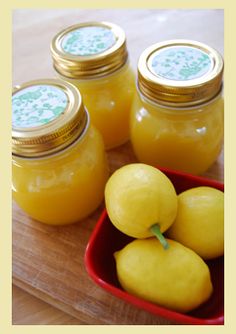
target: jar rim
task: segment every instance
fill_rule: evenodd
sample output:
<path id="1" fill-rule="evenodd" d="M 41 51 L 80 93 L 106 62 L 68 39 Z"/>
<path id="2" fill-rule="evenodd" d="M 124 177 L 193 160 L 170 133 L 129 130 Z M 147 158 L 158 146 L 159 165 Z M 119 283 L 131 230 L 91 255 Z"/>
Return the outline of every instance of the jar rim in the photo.
<path id="1" fill-rule="evenodd" d="M 129 56 L 126 60 L 126 61 L 120 68 L 116 69 L 113 71 L 107 74 L 102 75 L 97 77 L 86 77 L 78 78 L 66 77 L 57 72 L 58 77 L 62 79 L 63 80 L 70 80 L 69 83 L 70 81 L 73 85 L 74 80 L 75 82 L 80 81 L 94 81 L 103 79 L 108 78 L 119 73 L 120 72 L 127 66 L 127 67 L 131 65 L 130 63 Z"/>
<path id="2" fill-rule="evenodd" d="M 71 149 L 84 139 L 86 134 L 88 133 L 88 130 L 91 125 L 89 113 L 85 107 L 85 111 L 87 115 L 87 122 L 81 134 L 72 142 L 67 146 L 64 147 L 57 151 L 50 153 L 46 155 L 38 156 L 33 156 L 27 157 L 15 154 L 12 151 L 12 156 L 15 158 L 23 160 L 32 161 L 41 161 L 45 160 L 49 158 L 57 157 L 59 156 L 70 149 Z"/>
<path id="3" fill-rule="evenodd" d="M 155 107 L 155 106 L 160 108 L 163 109 L 167 109 L 173 111 L 175 110 L 180 111 L 187 111 L 185 110 L 192 111 L 196 110 L 200 107 L 203 107 L 208 105 L 212 103 L 220 97 L 223 93 L 224 87 L 222 82 L 222 84 L 219 91 L 218 91 L 216 95 L 209 100 L 205 101 L 201 103 L 192 105 L 188 105 L 180 106 L 176 104 L 165 104 L 161 102 L 163 101 L 155 101 L 149 98 L 143 94 L 140 90 L 138 86 L 138 84 L 136 81 L 136 87 L 139 97 L 146 102 L 149 103 Z"/>

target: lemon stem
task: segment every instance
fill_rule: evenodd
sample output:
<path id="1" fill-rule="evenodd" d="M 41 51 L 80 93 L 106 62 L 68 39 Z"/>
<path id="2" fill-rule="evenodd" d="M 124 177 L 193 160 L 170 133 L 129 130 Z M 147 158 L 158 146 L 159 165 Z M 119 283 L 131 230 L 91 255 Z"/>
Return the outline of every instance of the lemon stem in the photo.
<path id="1" fill-rule="evenodd" d="M 150 229 L 153 234 L 155 235 L 162 245 L 164 249 L 168 249 L 169 247 L 169 245 L 167 241 L 163 235 L 162 234 L 160 230 L 160 228 L 159 224 L 156 224 L 152 225 Z"/>

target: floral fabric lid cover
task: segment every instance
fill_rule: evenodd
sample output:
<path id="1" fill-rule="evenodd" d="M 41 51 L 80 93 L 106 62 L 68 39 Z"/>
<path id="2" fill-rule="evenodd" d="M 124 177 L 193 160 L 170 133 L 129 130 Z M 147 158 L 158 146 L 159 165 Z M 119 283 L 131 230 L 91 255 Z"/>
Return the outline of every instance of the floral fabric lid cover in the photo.
<path id="1" fill-rule="evenodd" d="M 150 67 L 151 71 L 156 75 L 161 76 L 164 78 L 172 80 L 178 80 L 182 81 L 195 79 L 200 77 L 204 75 L 210 71 L 213 67 L 213 61 L 211 57 L 206 53 L 202 50 L 191 47 L 185 46 L 175 46 L 167 48 L 156 51 L 153 55 L 153 58 Z"/>
<path id="2" fill-rule="evenodd" d="M 116 40 L 115 36 L 111 29 L 105 27 L 97 26 L 89 26 L 83 27 L 71 31 L 66 34 L 63 38 L 61 42 L 61 46 L 64 52 L 74 55 L 86 56 L 90 55 L 94 55 L 103 52 L 108 49 L 115 44 Z"/>
<path id="3" fill-rule="evenodd" d="M 34 85 L 20 90 L 13 95 L 12 102 L 12 123 L 13 127 L 35 127 L 43 125 L 48 123 L 52 121 L 60 115 L 64 111 L 67 106 L 68 102 L 68 98 L 64 91 L 56 86 L 48 85 Z"/>

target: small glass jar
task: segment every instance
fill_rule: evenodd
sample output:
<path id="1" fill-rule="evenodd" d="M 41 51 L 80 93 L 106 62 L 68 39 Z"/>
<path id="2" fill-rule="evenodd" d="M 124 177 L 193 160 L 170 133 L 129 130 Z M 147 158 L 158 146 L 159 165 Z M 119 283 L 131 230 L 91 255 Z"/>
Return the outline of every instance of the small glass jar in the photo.
<path id="1" fill-rule="evenodd" d="M 125 33 L 120 27 L 114 24 L 106 22 L 86 22 L 69 27 L 58 33 L 53 39 L 51 43 L 51 49 L 54 67 L 57 73 L 60 78 L 76 85 L 79 89 L 82 95 L 84 103 L 89 111 L 91 117 L 91 121 L 101 133 L 103 137 L 106 149 L 110 149 L 118 146 L 126 142 L 129 138 L 129 130 L 130 110 L 135 90 L 135 79 L 133 71 L 129 63 L 127 50 Z"/>
<path id="2" fill-rule="evenodd" d="M 89 116 L 84 106 L 78 89 L 72 85 L 56 79 L 43 79 L 26 83 L 14 89 L 12 100 L 12 113 L 13 117 L 12 128 L 12 147 L 13 152 L 12 167 L 12 178 L 13 198 L 26 213 L 35 219 L 44 223 L 58 225 L 74 223 L 88 216 L 99 206 L 103 199 L 105 184 L 108 178 L 108 166 L 102 138 L 98 131 L 90 123 Z"/>
<path id="3" fill-rule="evenodd" d="M 133 104 L 131 114 L 131 140 L 134 151 L 139 161 L 155 166 L 159 166 L 196 174 L 204 173 L 216 160 L 222 148 L 223 141 L 224 119 L 223 113 L 224 107 L 222 92 L 223 59 L 217 51 L 202 43 L 188 40 L 173 40 L 155 44 L 148 48 L 141 54 L 138 64 L 138 73 L 137 92 Z"/>

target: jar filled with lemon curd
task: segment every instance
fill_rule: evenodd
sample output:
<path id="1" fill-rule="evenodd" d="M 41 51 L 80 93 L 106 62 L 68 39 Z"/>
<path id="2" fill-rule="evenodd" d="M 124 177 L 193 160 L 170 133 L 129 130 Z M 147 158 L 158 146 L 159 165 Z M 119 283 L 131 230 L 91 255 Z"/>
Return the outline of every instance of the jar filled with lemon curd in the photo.
<path id="1" fill-rule="evenodd" d="M 139 58 L 138 67 L 137 91 L 131 111 L 131 141 L 135 153 L 139 161 L 155 166 L 160 166 L 195 174 L 202 174 L 214 163 L 222 149 L 223 140 L 224 118 L 223 114 L 224 104 L 222 94 L 223 59 L 216 50 L 200 42 L 185 40 L 170 40 L 172 41 L 161 42 L 151 46 L 144 51 Z"/>
<path id="2" fill-rule="evenodd" d="M 108 168 L 103 140 L 100 134 L 90 123 L 89 115 L 84 105 L 78 89 L 71 84 L 55 79 L 43 79 L 29 82 L 15 88 L 13 92 L 12 101 L 12 178 L 13 198 L 22 209 L 31 217 L 41 222 L 54 225 L 58 225 L 74 223 L 88 216 L 99 206 L 103 199 L 104 189 L 108 176 Z"/>
<path id="3" fill-rule="evenodd" d="M 118 26 L 114 24 L 106 22 L 87 22 L 71 26 L 58 33 L 53 39 L 51 43 L 51 50 L 54 67 L 59 77 L 77 86 L 82 94 L 84 103 L 90 113 L 91 121 L 102 134 L 106 149 L 110 149 L 118 146 L 126 142 L 129 138 L 129 128 L 130 110 L 135 90 L 135 80 L 134 73 L 129 63 L 126 42 L 126 37 L 124 31 Z"/>

